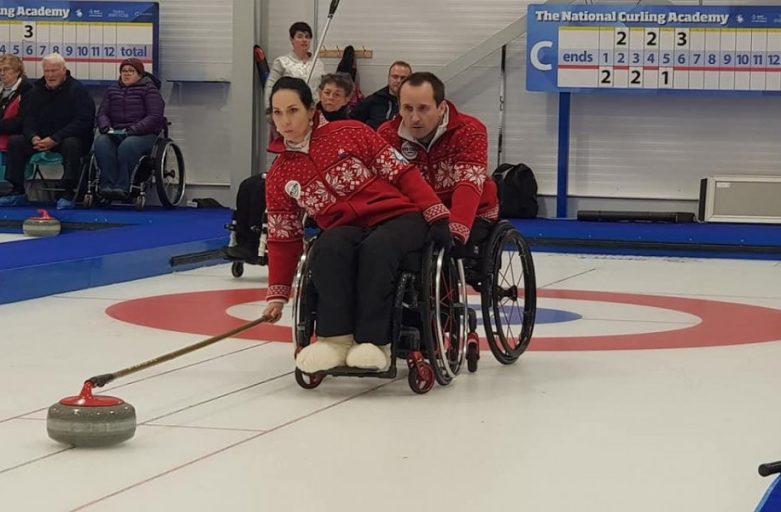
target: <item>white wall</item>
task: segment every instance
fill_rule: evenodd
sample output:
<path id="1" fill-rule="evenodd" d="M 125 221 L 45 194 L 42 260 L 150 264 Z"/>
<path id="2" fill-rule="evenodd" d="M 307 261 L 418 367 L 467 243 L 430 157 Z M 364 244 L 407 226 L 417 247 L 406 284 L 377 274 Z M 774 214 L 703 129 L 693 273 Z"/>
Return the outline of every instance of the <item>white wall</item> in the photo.
<path id="1" fill-rule="evenodd" d="M 781 174 L 781 103 L 775 97 L 612 95 L 582 95 L 572 97 L 570 181 L 570 193 L 592 208 L 608 205 L 612 199 L 629 208 L 635 198 L 643 209 L 693 209 L 700 177 L 718 174 Z M 384 85 L 388 65 L 395 59 L 409 60 L 417 70 L 436 70 L 500 30 L 525 13 L 525 5 L 517 0 L 342 0 L 326 40 L 326 48 L 350 45 L 374 50 L 374 60 L 358 60 L 363 93 L 370 92 Z M 558 100 L 556 95 L 525 92 L 525 36 L 510 43 L 507 55 L 507 93 L 505 139 L 505 161 L 524 161 L 536 171 L 541 194 L 555 194 L 556 181 Z M 499 55 L 498 51 L 447 84 L 448 95 L 463 110 L 482 119 L 490 129 L 491 155 L 495 160 L 498 117 Z M 313 21 L 316 0 L 270 0 L 268 32 L 270 58 L 289 51 L 287 28 L 294 20 Z M 329 0 L 318 0 L 319 30 L 324 26 Z M 326 60 L 326 70 L 335 70 L 336 60 Z"/>

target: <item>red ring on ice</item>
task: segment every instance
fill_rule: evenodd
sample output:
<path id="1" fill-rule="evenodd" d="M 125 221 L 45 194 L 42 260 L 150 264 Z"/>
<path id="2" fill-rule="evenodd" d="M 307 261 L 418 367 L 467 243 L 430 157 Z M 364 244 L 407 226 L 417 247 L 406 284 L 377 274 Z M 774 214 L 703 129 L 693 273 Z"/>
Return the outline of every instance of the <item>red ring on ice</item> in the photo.
<path id="1" fill-rule="evenodd" d="M 702 299 L 606 292 L 543 289 L 538 291 L 538 297 L 602 302 L 654 307 L 691 314 L 703 320 L 698 324 L 674 330 L 635 334 L 571 337 L 534 337 L 529 350 L 546 351 L 594 350 L 632 350 L 710 347 L 781 341 L 781 310 L 757 306 Z M 265 300 L 266 289 L 220 290 L 172 294 L 128 300 L 111 306 L 106 310 L 108 315 L 121 321 L 158 329 L 209 336 L 216 335 L 244 324 L 247 320 L 230 316 L 226 310 L 237 305 Z M 291 330 L 290 326 L 261 325 L 236 337 L 241 339 L 291 342 Z"/>

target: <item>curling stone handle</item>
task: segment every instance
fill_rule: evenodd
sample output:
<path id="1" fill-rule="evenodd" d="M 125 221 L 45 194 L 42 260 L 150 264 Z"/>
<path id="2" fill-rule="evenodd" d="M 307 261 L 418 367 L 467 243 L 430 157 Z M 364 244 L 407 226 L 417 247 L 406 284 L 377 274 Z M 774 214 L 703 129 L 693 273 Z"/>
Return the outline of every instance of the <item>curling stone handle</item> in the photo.
<path id="1" fill-rule="evenodd" d="M 41 220 L 47 220 L 52 219 L 50 215 L 46 209 L 39 209 L 37 210 Z"/>
<path id="2" fill-rule="evenodd" d="M 781 473 L 781 461 L 776 462 L 768 463 L 759 465 L 758 471 L 761 476 L 766 477 L 774 474 Z"/>
<path id="3" fill-rule="evenodd" d="M 99 388 L 104 386 L 112 381 L 116 378 L 115 374 L 110 373 L 108 374 L 104 374 L 92 377 L 86 381 L 89 382 L 95 387 Z"/>

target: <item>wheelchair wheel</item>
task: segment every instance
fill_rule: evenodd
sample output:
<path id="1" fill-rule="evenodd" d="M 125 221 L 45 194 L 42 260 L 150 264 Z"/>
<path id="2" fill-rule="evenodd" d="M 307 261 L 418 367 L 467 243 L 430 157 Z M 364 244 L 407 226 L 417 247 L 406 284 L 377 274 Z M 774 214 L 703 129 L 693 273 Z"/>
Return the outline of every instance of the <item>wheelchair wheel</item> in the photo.
<path id="1" fill-rule="evenodd" d="M 234 261 L 231 266 L 231 270 L 232 276 L 236 278 L 240 278 L 243 275 L 244 271 L 244 263 L 240 261 Z"/>
<path id="2" fill-rule="evenodd" d="M 424 362 L 420 363 L 422 364 L 410 366 L 408 376 L 408 383 L 413 392 L 417 394 L 424 394 L 431 390 L 435 382 L 434 372 L 431 367 L 431 366 Z"/>
<path id="3" fill-rule="evenodd" d="M 134 203 L 135 208 L 137 211 L 141 211 L 145 208 L 146 200 L 145 195 L 141 194 L 135 198 Z"/>
<path id="4" fill-rule="evenodd" d="M 306 374 L 296 367 L 295 372 L 295 380 L 299 386 L 305 389 L 313 389 L 319 386 L 324 378 L 324 374 L 320 373 L 316 374 Z"/>
<path id="5" fill-rule="evenodd" d="M 309 263 L 309 252 L 311 245 L 307 243 L 304 248 L 297 270 L 295 278 L 295 297 L 293 305 L 293 335 L 296 352 L 301 349 L 309 345 L 314 334 L 315 312 L 314 304 L 315 298 L 310 285 L 311 281 Z"/>
<path id="6" fill-rule="evenodd" d="M 185 190 L 185 165 L 181 150 L 176 144 L 169 139 L 165 139 L 156 146 L 154 173 L 155 184 L 159 199 L 164 208 L 174 208 L 179 204 L 184 196 Z"/>
<path id="7" fill-rule="evenodd" d="M 479 352 L 478 346 L 476 344 L 470 343 L 467 348 L 466 358 L 468 371 L 472 373 L 476 372 L 478 368 Z"/>
<path id="8" fill-rule="evenodd" d="M 513 364 L 529 346 L 534 327 L 536 312 L 536 281 L 532 256 L 527 244 L 522 235 L 508 223 L 500 222 L 490 237 L 483 255 L 483 270 L 484 282 L 481 288 L 481 296 L 483 319 L 487 340 L 492 352 L 498 361 L 503 364 Z"/>
<path id="9" fill-rule="evenodd" d="M 464 360 L 466 347 L 466 287 L 462 265 L 460 261 L 446 256 L 442 250 L 435 252 L 430 244 L 424 252 L 422 275 L 422 316 L 424 345 L 428 352 L 427 356 L 433 367 L 436 380 L 442 385 L 448 385 L 460 371 Z"/>

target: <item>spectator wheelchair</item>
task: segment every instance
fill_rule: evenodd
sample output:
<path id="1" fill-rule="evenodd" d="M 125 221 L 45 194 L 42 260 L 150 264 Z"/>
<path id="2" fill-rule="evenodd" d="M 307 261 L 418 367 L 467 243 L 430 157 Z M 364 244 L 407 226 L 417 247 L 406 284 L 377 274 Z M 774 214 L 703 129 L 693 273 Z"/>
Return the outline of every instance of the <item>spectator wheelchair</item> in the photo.
<path id="1" fill-rule="evenodd" d="M 436 383 L 447 386 L 461 371 L 465 362 L 469 372 L 476 372 L 480 355 L 480 340 L 477 330 L 477 313 L 469 306 L 467 285 L 479 294 L 483 325 L 488 346 L 497 360 L 506 365 L 514 363 L 528 347 L 533 333 L 536 311 L 536 283 L 532 255 L 524 238 L 508 221 L 487 223 L 487 236 L 468 245 L 463 258 L 454 258 L 432 244 L 406 256 L 402 262 L 396 288 L 392 315 L 391 366 L 383 372 L 341 367 L 309 375 L 296 368 L 295 379 L 305 389 L 317 388 L 326 375 L 337 376 L 395 378 L 397 374 L 396 359 L 405 359 L 409 368 L 408 383 L 413 392 L 420 394 L 428 393 Z M 308 259 L 315 236 L 306 240 L 295 278 L 295 297 L 293 311 L 293 335 L 296 354 L 315 339 L 316 309 L 317 294 L 312 283 Z"/>
<path id="2" fill-rule="evenodd" d="M 134 205 L 137 210 L 142 211 L 146 204 L 147 190 L 154 185 L 159 201 L 164 208 L 170 209 L 179 205 L 184 197 L 185 191 L 185 163 L 181 149 L 169 136 L 170 121 L 166 120 L 163 128 L 154 143 L 150 153 L 141 157 L 131 172 L 129 194 L 123 201 Z M 105 206 L 113 201 L 100 195 L 100 172 L 94 152 L 90 151 L 86 157 L 79 188 L 83 198 L 82 201 L 83 207 L 88 209 L 95 205 Z"/>

